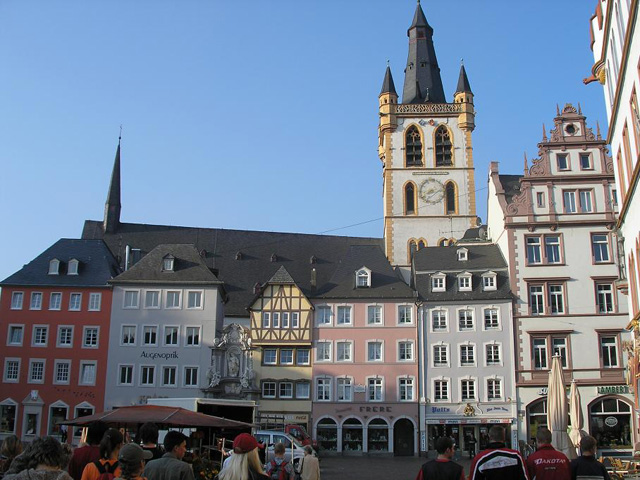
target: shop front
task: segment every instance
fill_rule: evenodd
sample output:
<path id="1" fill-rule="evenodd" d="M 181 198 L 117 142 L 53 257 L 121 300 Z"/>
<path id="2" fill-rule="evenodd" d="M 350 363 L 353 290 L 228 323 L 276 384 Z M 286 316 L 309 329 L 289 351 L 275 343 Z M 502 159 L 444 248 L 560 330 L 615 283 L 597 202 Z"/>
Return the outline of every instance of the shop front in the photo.
<path id="1" fill-rule="evenodd" d="M 629 387 L 625 385 L 616 385 L 614 386 L 583 386 L 579 387 L 582 403 L 581 407 L 584 420 L 584 430 L 598 441 L 598 450 L 600 454 L 631 454 L 633 446 L 633 398 L 629 391 Z M 546 389 L 542 388 L 537 391 L 539 397 L 530 400 L 526 406 L 526 436 L 526 440 L 530 445 L 535 446 L 535 439 L 538 429 L 543 426 L 547 427 L 547 408 Z"/>
<path id="2" fill-rule="evenodd" d="M 446 436 L 452 439 L 457 447 L 457 458 L 463 455 L 472 457 L 476 453 L 485 448 L 489 442 L 488 432 L 491 426 L 498 424 L 505 428 L 505 437 L 508 448 L 517 443 L 517 430 L 515 426 L 516 419 L 511 406 L 488 406 L 467 404 L 464 408 L 443 406 L 427 406 L 425 418 L 426 428 L 426 435 L 423 439 L 422 449 L 427 451 L 430 457 L 436 456 L 436 441 L 441 437 Z"/>
<path id="3" fill-rule="evenodd" d="M 415 405 L 401 405 L 397 404 L 387 405 L 356 404 L 347 406 L 343 405 L 319 405 L 314 407 L 314 436 L 318 442 L 321 454 L 363 455 L 361 454 L 380 455 L 411 456 L 417 453 L 417 409 Z"/>

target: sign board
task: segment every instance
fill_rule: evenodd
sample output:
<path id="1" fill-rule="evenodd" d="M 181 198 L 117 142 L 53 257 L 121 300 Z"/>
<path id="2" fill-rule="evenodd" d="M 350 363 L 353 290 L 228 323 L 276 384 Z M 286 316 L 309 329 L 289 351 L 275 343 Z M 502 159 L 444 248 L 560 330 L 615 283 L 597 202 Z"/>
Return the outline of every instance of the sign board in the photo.
<path id="1" fill-rule="evenodd" d="M 629 394 L 629 385 L 617 385 L 615 386 L 597 386 L 597 394 Z"/>
<path id="2" fill-rule="evenodd" d="M 366 391 L 366 386 L 362 384 L 356 384 L 358 385 L 354 385 L 354 393 L 365 393 Z"/>

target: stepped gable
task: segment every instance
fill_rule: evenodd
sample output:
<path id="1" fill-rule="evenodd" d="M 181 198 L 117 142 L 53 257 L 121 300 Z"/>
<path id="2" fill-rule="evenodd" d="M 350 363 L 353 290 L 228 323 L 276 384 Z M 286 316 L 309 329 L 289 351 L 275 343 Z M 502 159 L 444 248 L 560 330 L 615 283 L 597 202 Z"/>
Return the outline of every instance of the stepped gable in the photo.
<path id="1" fill-rule="evenodd" d="M 143 257 L 160 244 L 193 244 L 206 265 L 224 285 L 228 298 L 225 308 L 225 316 L 246 317 L 248 308 L 255 296 L 254 289 L 256 283 L 261 285 L 269 281 L 283 265 L 307 297 L 313 297 L 332 277 L 340 262 L 352 245 L 372 245 L 382 249 L 382 238 L 370 238 L 221 229 L 121 223 L 115 233 L 104 233 L 101 221 L 85 221 L 83 238 L 104 240 L 120 263 L 124 262 L 126 246 L 140 250 Z"/>
<path id="2" fill-rule="evenodd" d="M 190 244 L 161 244 L 156 247 L 128 270 L 117 277 L 110 283 L 147 283 L 154 282 L 158 283 L 213 284 L 218 284 L 222 283 L 207 266 L 194 245 Z M 169 272 L 163 271 L 163 260 L 169 255 L 173 257 L 175 267 Z"/>
<path id="3" fill-rule="evenodd" d="M 377 245 L 355 245 L 350 247 L 341 261 L 330 280 L 322 287 L 314 297 L 319 298 L 368 298 L 372 299 L 401 298 L 414 298 L 414 292 L 397 274 L 388 261 L 381 247 Z M 371 270 L 371 287 L 356 287 L 355 274 L 362 266 Z"/>
<path id="4" fill-rule="evenodd" d="M 101 240 L 79 239 L 60 239 L 17 272 L 2 281 L 0 285 L 10 286 L 81 286 L 85 287 L 94 286 L 105 286 L 109 280 L 118 275 L 121 271 L 116 260 L 105 243 Z M 68 262 L 73 259 L 78 260 L 78 275 L 66 275 L 66 267 Z M 50 261 L 54 259 L 60 260 L 59 275 L 48 275 Z"/>
<path id="5" fill-rule="evenodd" d="M 415 286 L 421 299 L 430 302 L 512 299 L 506 262 L 497 245 L 472 245 L 441 247 L 428 247 L 421 249 L 414 254 L 414 270 Z M 431 275 L 439 272 L 446 273 L 446 292 L 431 292 Z M 489 291 L 483 291 L 481 274 L 492 271 L 496 273 L 497 290 Z M 472 272 L 472 291 L 458 291 L 457 275 L 464 272 Z M 457 258 L 457 253 L 460 248 L 468 249 L 468 260 L 460 262 Z"/>

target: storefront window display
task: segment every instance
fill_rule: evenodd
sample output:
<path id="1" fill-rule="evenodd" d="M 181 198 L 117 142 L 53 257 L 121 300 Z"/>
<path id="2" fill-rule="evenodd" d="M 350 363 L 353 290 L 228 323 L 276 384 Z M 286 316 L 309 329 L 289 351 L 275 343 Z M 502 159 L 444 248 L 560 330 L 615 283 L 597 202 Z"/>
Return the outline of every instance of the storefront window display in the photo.
<path id="1" fill-rule="evenodd" d="M 435 450 L 435 444 L 437 439 L 443 436 L 447 436 L 453 439 L 454 443 L 460 448 L 460 429 L 459 425 L 431 425 L 429 428 L 429 450 Z"/>
<path id="2" fill-rule="evenodd" d="M 336 422 L 328 417 L 319 421 L 317 427 L 317 439 L 320 448 L 329 451 L 337 451 L 338 442 L 337 435 L 338 430 Z"/>
<path id="3" fill-rule="evenodd" d="M 0 433 L 14 433 L 15 431 L 16 405 L 12 404 L 4 404 L 0 406 Z"/>
<path id="4" fill-rule="evenodd" d="M 382 419 L 373 419 L 368 425 L 368 440 L 367 444 L 368 448 L 368 452 L 388 452 L 389 448 L 389 427 L 386 421 Z"/>
<path id="5" fill-rule="evenodd" d="M 363 428 L 362 423 L 357 419 L 351 418 L 344 421 L 342 428 L 342 449 L 344 452 L 353 451 L 357 451 L 361 452 L 363 448 Z"/>
<path id="6" fill-rule="evenodd" d="M 591 435 L 596 438 L 599 447 L 618 448 L 631 448 L 631 408 L 628 404 L 621 400 L 616 398 L 606 398 L 590 406 L 590 419 Z"/>
<path id="7" fill-rule="evenodd" d="M 60 422 L 67 420 L 67 407 L 51 407 L 50 411 L 49 422 L 50 420 L 49 429 L 49 435 L 60 435 Z"/>
<path id="8" fill-rule="evenodd" d="M 527 410 L 529 424 L 528 427 L 528 435 L 530 444 L 535 445 L 538 428 L 547 426 L 547 399 L 542 399 L 534 403 L 530 404 Z"/>

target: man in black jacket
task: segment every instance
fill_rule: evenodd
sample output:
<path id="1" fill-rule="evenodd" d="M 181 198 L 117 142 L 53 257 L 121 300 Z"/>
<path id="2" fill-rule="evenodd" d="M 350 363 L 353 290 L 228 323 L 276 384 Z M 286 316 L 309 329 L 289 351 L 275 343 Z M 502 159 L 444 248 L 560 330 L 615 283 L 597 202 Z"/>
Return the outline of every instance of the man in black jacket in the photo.
<path id="1" fill-rule="evenodd" d="M 436 444 L 436 448 L 438 455 L 436 459 L 425 463 L 421 468 L 415 480 L 465 480 L 464 472 L 462 466 L 452 461 L 455 453 L 455 444 L 451 438 L 444 436 L 437 439 Z"/>
<path id="2" fill-rule="evenodd" d="M 597 442 L 595 438 L 591 436 L 584 436 L 580 442 L 581 456 L 571 461 L 570 467 L 572 480 L 589 479 L 597 479 L 610 480 L 610 477 L 604 465 L 596 459 Z"/>

